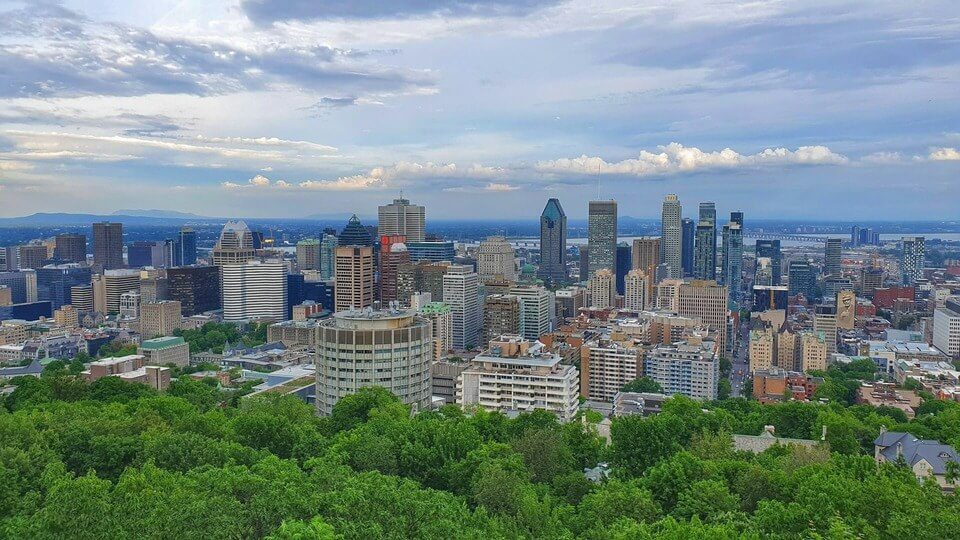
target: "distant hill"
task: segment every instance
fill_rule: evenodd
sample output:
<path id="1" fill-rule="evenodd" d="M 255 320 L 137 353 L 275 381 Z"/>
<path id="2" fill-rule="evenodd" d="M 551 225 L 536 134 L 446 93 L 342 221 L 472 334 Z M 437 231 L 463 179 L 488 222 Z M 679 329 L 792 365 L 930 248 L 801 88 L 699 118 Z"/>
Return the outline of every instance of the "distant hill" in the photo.
<path id="1" fill-rule="evenodd" d="M 181 219 L 202 219 L 207 220 L 215 218 L 188 213 L 170 210 L 146 209 L 124 209 L 113 212 L 111 216 L 126 216 L 145 217 L 158 218 Z"/>
<path id="2" fill-rule="evenodd" d="M 36 213 L 27 216 L 7 218 L 0 218 L 0 227 L 37 226 L 46 226 L 89 225 L 95 222 L 106 221 L 120 222 L 125 224 L 146 226 L 153 225 L 168 225 L 188 221 L 204 220 L 216 222 L 217 218 L 190 217 L 189 213 L 183 215 L 189 217 L 159 217 L 121 214 L 104 215 L 90 214 L 55 213 Z"/>

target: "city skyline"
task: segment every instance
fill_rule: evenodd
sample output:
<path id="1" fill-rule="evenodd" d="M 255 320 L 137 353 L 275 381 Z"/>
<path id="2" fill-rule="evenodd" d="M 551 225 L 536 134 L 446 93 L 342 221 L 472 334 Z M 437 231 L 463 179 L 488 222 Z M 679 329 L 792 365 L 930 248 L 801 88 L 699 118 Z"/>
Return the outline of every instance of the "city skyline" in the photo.
<path id="1" fill-rule="evenodd" d="M 445 6 L 442 2 L 305 6 L 280 0 L 158 1 L 146 6 L 70 0 L 61 4 L 12 2 L 0 9 L 6 41 L 1 45 L 0 136 L 0 217 L 63 211 L 99 213 L 146 206 L 218 216 L 300 217 L 349 209 L 365 216 L 398 194 L 432 208 L 434 218 L 533 217 L 546 199 L 590 200 L 609 197 L 621 202 L 624 215 L 655 217 L 657 201 L 670 192 L 687 201 L 715 201 L 718 208 L 742 207 L 742 200 L 764 201 L 747 211 L 754 217 L 946 219 L 954 216 L 960 166 L 960 107 L 954 98 L 960 42 L 947 2 L 812 5 L 798 2 L 759 2 L 744 10 L 709 0 L 684 4 L 539 0 L 521 3 L 475 0 Z M 570 205 L 570 217 L 586 215 Z"/>

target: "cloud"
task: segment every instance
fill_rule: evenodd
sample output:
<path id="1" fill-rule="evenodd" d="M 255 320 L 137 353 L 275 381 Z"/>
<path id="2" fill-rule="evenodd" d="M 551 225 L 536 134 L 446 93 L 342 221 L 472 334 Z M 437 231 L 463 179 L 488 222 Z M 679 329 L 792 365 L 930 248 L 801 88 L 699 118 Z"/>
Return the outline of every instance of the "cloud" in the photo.
<path id="1" fill-rule="evenodd" d="M 928 159 L 932 161 L 960 161 L 960 151 L 959 149 L 948 147 L 932 149 L 928 155 Z"/>
<path id="2" fill-rule="evenodd" d="M 64 8 L 41 3 L 18 10 L 0 12 L 0 34 L 5 38 L 0 44 L 0 97 L 40 97 L 96 95 L 135 96 L 150 94 L 185 94 L 203 96 L 269 89 L 284 85 L 314 91 L 356 94 L 369 91 L 406 91 L 434 85 L 433 75 L 427 71 L 384 66 L 371 61 L 363 52 L 312 44 L 284 45 L 284 40 L 247 40 L 243 48 L 220 43 L 204 43 L 185 38 L 162 37 L 147 30 L 116 23 L 97 23 Z"/>
<path id="3" fill-rule="evenodd" d="M 305 21 L 327 19 L 368 19 L 407 18 L 419 16 L 449 15 L 458 16 L 515 16 L 528 14 L 541 8 L 557 4 L 559 0 L 394 0 L 387 1 L 377 0 L 327 0 L 320 2 L 308 0 L 241 0 L 241 7 L 246 15 L 254 22 L 265 24 L 281 21 L 300 20 Z"/>
<path id="4" fill-rule="evenodd" d="M 481 186 L 459 186 L 446 188 L 442 191 L 456 193 L 472 193 L 493 192 L 497 193 L 517 191 L 522 187 L 505 183 L 491 182 Z"/>
<path id="5" fill-rule="evenodd" d="M 238 190 L 247 188 L 251 189 L 268 188 L 272 188 L 285 189 L 291 187 L 291 184 L 283 180 L 272 181 L 264 175 L 258 174 L 247 180 L 247 184 L 243 184 L 230 181 L 221 182 L 221 187 L 230 190 Z"/>
<path id="6" fill-rule="evenodd" d="M 872 164 L 887 164 L 900 163 L 905 160 L 900 152 L 894 152 L 880 151 L 862 157 L 859 161 Z"/>
<path id="7" fill-rule="evenodd" d="M 129 112 L 105 115 L 90 113 L 77 108 L 56 106 L 51 110 L 37 107 L 12 106 L 4 110 L 0 110 L 0 124 L 69 126 L 74 127 L 78 126 L 113 129 L 122 129 L 125 135 L 140 136 L 163 136 L 172 134 L 185 128 L 192 120 L 178 120 L 163 114 L 151 115 Z"/>
<path id="8" fill-rule="evenodd" d="M 581 156 L 577 158 L 566 158 L 537 162 L 535 170 L 547 173 L 589 175 L 604 174 L 623 175 L 643 177 L 684 173 L 713 169 L 753 168 L 763 166 L 808 164 L 813 165 L 834 165 L 847 163 L 849 159 L 823 146 L 803 146 L 792 151 L 785 148 L 769 148 L 753 155 L 743 155 L 729 148 L 719 151 L 707 152 L 695 147 L 687 147 L 675 142 L 667 145 L 658 146 L 658 154 L 642 150 L 638 158 L 614 162 L 608 162 L 599 157 Z"/>

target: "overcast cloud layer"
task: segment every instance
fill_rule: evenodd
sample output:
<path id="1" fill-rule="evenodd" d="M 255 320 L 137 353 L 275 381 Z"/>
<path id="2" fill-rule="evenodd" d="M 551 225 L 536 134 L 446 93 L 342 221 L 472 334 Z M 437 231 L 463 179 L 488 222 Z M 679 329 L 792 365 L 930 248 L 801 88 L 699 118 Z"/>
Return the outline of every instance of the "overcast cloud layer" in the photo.
<path id="1" fill-rule="evenodd" d="M 721 213 L 738 208 L 757 218 L 862 219 L 956 219 L 960 188 L 960 9 L 954 1 L 921 2 L 717 1 L 524 0 L 401 0 L 397 2 L 277 0 L 110 2 L 99 0 L 0 2 L 0 216 L 42 211 L 111 212 L 119 208 L 154 207 L 223 216 L 300 216 L 351 211 L 366 216 L 398 193 L 426 205 L 433 218 L 534 218 L 549 197 L 560 197 L 569 216 L 584 216 L 589 197 L 617 198 L 623 215 L 656 217 L 663 195 L 676 192 L 689 210 L 702 200 L 716 200 Z"/>

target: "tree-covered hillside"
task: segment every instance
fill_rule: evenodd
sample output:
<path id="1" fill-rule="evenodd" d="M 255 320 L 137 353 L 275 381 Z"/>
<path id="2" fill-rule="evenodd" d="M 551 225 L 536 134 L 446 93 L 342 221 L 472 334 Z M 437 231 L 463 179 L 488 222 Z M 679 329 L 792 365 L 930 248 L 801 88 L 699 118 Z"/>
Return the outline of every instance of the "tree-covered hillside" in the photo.
<path id="1" fill-rule="evenodd" d="M 310 407 L 292 398 L 245 398 L 234 408 L 213 384 L 183 380 L 163 395 L 108 377 L 89 385 L 62 369 L 38 379 L 20 379 L 0 411 L 0 538 L 270 538 L 287 539 L 342 538 L 678 538 L 957 538 L 960 534 L 960 503 L 931 484 L 919 484 L 907 469 L 874 466 L 870 444 L 881 425 L 956 444 L 960 441 L 960 406 L 937 401 L 908 424 L 894 412 L 864 407 L 794 403 L 766 406 L 732 399 L 707 406 L 677 397 L 666 404 L 661 415 L 651 418 L 628 417 L 614 421 L 610 447 L 581 423 L 559 424 L 549 413 L 526 414 L 514 419 L 481 412 L 467 417 L 454 406 L 410 417 L 408 410 L 383 389 L 368 389 L 341 401 L 331 418 L 317 418 Z M 759 455 L 732 452 L 730 433 L 759 433 L 765 424 L 775 425 L 780 436 L 818 438 L 825 424 L 832 452 L 778 447 Z M 585 480 L 582 469 L 608 460 L 613 476 L 598 485 Z"/>

